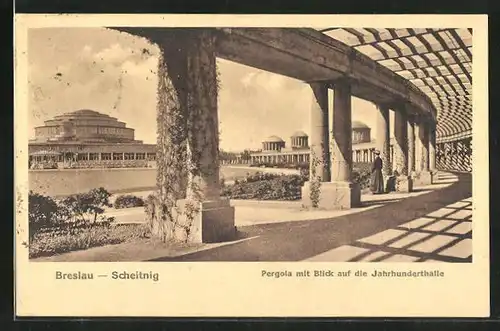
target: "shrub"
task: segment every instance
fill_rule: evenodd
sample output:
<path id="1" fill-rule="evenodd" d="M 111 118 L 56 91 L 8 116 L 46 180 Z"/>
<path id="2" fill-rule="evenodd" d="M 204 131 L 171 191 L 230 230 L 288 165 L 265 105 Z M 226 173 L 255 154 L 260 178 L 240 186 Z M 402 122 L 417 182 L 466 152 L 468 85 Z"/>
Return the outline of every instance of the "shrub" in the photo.
<path id="1" fill-rule="evenodd" d="M 59 228 L 57 229 L 74 228 L 90 222 L 107 224 L 112 222 L 114 218 L 107 218 L 102 215 L 104 211 L 103 207 L 110 206 L 109 201 L 110 193 L 103 188 L 100 188 L 91 190 L 87 193 L 70 196 L 58 201 L 46 196 L 30 191 L 29 196 L 29 241 L 31 243 L 37 234 L 44 229 Z"/>
<path id="2" fill-rule="evenodd" d="M 229 199 L 246 199 L 269 200 L 297 200 L 301 198 L 301 188 L 304 182 L 303 177 L 296 175 L 285 175 L 267 174 L 264 176 L 251 177 L 250 181 L 246 181 L 235 183 L 234 185 L 224 188 L 221 195 L 231 198 Z M 255 178 L 263 178 L 258 180 Z"/>
<path id="3" fill-rule="evenodd" d="M 64 214 L 66 221 L 73 222 L 91 222 L 104 221 L 107 219 L 101 215 L 104 213 L 104 207 L 111 207 L 109 201 L 110 193 L 101 187 L 102 188 L 93 189 L 86 193 L 69 196 L 60 201 L 60 212 Z"/>
<path id="4" fill-rule="evenodd" d="M 221 195 L 233 199 L 279 200 L 297 200 L 301 199 L 301 190 L 304 182 L 309 180 L 309 169 L 304 167 L 300 169 L 300 175 L 289 175 L 266 173 L 258 172 L 243 179 L 235 180 L 234 185 L 223 187 Z M 360 185 L 361 190 L 370 186 L 371 172 L 370 164 L 357 164 L 352 173 L 352 180 Z"/>
<path id="5" fill-rule="evenodd" d="M 247 175 L 243 180 L 243 181 L 248 183 L 252 182 L 256 182 L 266 180 L 270 180 L 281 176 L 283 175 L 270 173 L 262 172 L 257 172 L 253 174 L 247 174 Z"/>
<path id="6" fill-rule="evenodd" d="M 352 180 L 354 183 L 358 183 L 360 187 L 360 189 L 364 189 L 370 187 L 371 176 L 371 172 L 364 170 L 357 170 L 357 169 L 352 171 Z"/>
<path id="7" fill-rule="evenodd" d="M 56 202 L 50 197 L 41 195 L 37 193 L 30 191 L 29 194 L 29 206 L 28 210 L 29 218 L 29 242 L 31 242 L 34 237 L 41 229 L 51 227 L 56 221 L 58 210 L 58 206 Z"/>
<path id="8" fill-rule="evenodd" d="M 117 197 L 114 203 L 114 208 L 119 209 L 123 208 L 140 207 L 144 206 L 145 203 L 143 199 L 139 197 L 132 195 L 122 195 Z"/>
<path id="9" fill-rule="evenodd" d="M 86 193 L 70 196 L 58 201 L 53 200 L 52 198 L 31 192 L 29 196 L 29 227 L 30 237 L 29 252 L 31 258 L 57 254 L 69 251 L 85 249 L 92 247 L 119 243 L 124 241 L 149 235 L 148 225 L 114 225 L 114 217 L 104 217 L 104 207 L 110 207 L 109 198 L 111 194 L 103 188 L 97 188 Z"/>

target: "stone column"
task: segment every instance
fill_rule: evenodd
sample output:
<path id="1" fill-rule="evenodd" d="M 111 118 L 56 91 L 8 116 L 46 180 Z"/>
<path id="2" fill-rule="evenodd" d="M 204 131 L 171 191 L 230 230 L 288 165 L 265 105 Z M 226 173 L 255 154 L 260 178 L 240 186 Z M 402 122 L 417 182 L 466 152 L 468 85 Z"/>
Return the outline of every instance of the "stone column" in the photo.
<path id="1" fill-rule="evenodd" d="M 436 132 L 435 123 L 431 123 L 429 127 L 429 169 L 431 173 L 437 172 L 436 171 Z"/>
<path id="2" fill-rule="evenodd" d="M 314 183 L 308 182 L 309 188 L 305 184 L 302 193 L 302 199 L 306 202 L 305 205 L 327 209 L 348 209 L 360 204 L 360 194 L 359 185 L 351 183 L 352 159 L 352 134 L 351 111 L 351 94 L 350 83 L 346 80 L 342 79 L 334 83 L 333 114 L 331 138 L 331 161 L 330 182 L 324 182 Z M 314 129 L 311 135 L 311 147 L 314 143 Z M 329 137 L 325 133 L 324 137 Z"/>
<path id="3" fill-rule="evenodd" d="M 416 175 L 417 179 L 414 181 L 419 185 L 428 185 L 432 184 L 432 175 L 429 169 L 429 132 L 428 123 L 425 118 L 421 118 L 418 124 L 418 138 L 419 158 L 416 166 L 416 170 L 418 174 Z"/>
<path id="4" fill-rule="evenodd" d="M 375 139 L 376 141 L 376 147 L 380 152 L 380 156 L 382 160 L 383 166 L 382 173 L 386 178 L 392 174 L 392 169 L 390 161 L 390 126 L 389 107 L 381 105 L 377 105 L 377 120 L 376 118 L 377 134 Z"/>
<path id="5" fill-rule="evenodd" d="M 352 141 L 351 101 L 351 94 L 349 82 L 343 80 L 334 85 L 333 111 L 332 132 L 332 153 L 331 157 L 332 161 L 331 168 L 331 182 L 351 182 L 352 158 L 351 160 Z"/>
<path id="6" fill-rule="evenodd" d="M 209 29 L 167 29 L 164 35 L 165 39 L 159 45 L 162 51 L 159 62 L 158 73 L 158 144 L 158 182 L 161 205 L 153 209 L 158 213 L 165 213 L 159 218 L 169 225 L 160 225 L 160 230 L 168 237 L 164 232 L 172 232 L 174 237 L 184 241 L 197 242 L 213 242 L 232 238 L 235 234 L 234 217 L 234 208 L 230 206 L 229 200 L 220 198 L 219 163 L 219 138 L 217 96 L 218 92 L 215 56 L 215 44 L 214 35 Z"/>
<path id="7" fill-rule="evenodd" d="M 310 169 L 311 175 L 318 179 L 318 181 L 323 182 L 330 180 L 329 167 L 329 150 L 328 139 L 329 135 L 328 126 L 328 89 L 326 84 L 322 83 L 313 83 L 310 84 L 313 94 L 310 116 L 311 134 L 311 153 L 315 156 L 311 159 Z"/>
<path id="8" fill-rule="evenodd" d="M 429 169 L 429 143 L 428 126 L 426 122 L 422 121 L 419 125 L 420 126 L 419 131 L 419 137 L 421 144 L 421 149 L 420 170 L 428 173 Z"/>
<path id="9" fill-rule="evenodd" d="M 395 110 L 394 123 L 394 157 L 394 172 L 397 173 L 395 189 L 401 192 L 411 192 L 413 188 L 413 183 L 411 178 L 408 174 L 408 116 L 406 107 L 402 106 Z"/>
<path id="10" fill-rule="evenodd" d="M 410 117 L 408 123 L 408 173 L 411 177 L 415 170 L 415 156 L 416 158 L 415 151 L 415 122 L 413 117 Z"/>
<path id="11" fill-rule="evenodd" d="M 331 157 L 332 161 L 331 168 L 331 184 L 329 188 L 325 187 L 325 197 L 335 208 L 346 209 L 358 206 L 361 201 L 359 184 L 352 182 L 352 120 L 351 97 L 351 88 L 349 80 L 338 80 L 334 85 L 333 111 L 332 130 L 332 140 L 331 144 L 332 152 Z"/>
<path id="12" fill-rule="evenodd" d="M 302 201 L 304 206 L 311 207 L 320 207 L 321 195 L 319 188 L 325 182 L 330 181 L 330 164 L 329 147 L 328 108 L 328 87 L 326 83 L 315 82 L 310 84 L 312 92 L 312 101 L 310 113 L 310 123 L 311 129 L 310 136 L 309 181 L 305 182 L 302 188 Z M 295 153 L 294 158 L 299 162 L 299 155 Z"/>

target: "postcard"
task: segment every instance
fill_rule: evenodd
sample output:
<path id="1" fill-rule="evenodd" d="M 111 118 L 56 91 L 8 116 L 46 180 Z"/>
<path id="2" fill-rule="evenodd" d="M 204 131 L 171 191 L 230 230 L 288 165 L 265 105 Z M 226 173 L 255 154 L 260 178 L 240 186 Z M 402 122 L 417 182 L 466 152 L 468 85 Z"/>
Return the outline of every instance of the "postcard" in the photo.
<path id="1" fill-rule="evenodd" d="M 17 317 L 489 317 L 488 33 L 485 15 L 160 15 L 20 14 L 15 16 L 15 299 Z"/>

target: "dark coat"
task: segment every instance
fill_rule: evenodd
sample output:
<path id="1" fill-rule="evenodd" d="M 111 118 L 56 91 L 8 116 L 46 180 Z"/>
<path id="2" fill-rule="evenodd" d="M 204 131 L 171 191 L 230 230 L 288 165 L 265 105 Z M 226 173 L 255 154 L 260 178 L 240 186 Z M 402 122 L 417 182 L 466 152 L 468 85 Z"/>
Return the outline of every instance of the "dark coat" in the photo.
<path id="1" fill-rule="evenodd" d="M 383 167 L 382 159 L 378 156 L 377 155 L 372 165 L 371 174 L 371 183 L 370 188 L 373 193 L 384 193 L 384 181 L 382 173 L 382 165 Z"/>

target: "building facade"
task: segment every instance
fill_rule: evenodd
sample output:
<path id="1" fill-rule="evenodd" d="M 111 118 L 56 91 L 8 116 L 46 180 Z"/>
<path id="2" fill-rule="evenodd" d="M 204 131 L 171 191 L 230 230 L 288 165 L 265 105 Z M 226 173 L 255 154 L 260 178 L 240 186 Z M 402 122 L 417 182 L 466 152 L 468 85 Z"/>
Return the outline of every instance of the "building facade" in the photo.
<path id="1" fill-rule="evenodd" d="M 29 161 L 30 169 L 59 168 L 95 168 L 154 167 L 156 158 L 156 144 L 145 144 L 139 140 L 135 140 L 134 129 L 126 127 L 126 123 L 120 121 L 116 118 L 88 109 L 83 109 L 57 116 L 44 122 L 44 126 L 35 127 L 35 138 L 29 141 Z"/>
<path id="2" fill-rule="evenodd" d="M 286 147 L 286 143 L 282 138 L 275 136 L 268 137 L 262 143 L 262 150 L 250 154 L 250 158 L 246 160 L 238 158 L 228 163 L 246 163 L 254 165 L 300 164 L 309 162 L 310 148 L 307 134 L 301 131 L 296 131 L 290 138 L 291 143 L 289 148 Z M 371 128 L 362 122 L 357 121 L 353 121 L 352 126 L 353 162 L 372 162 L 374 159 L 375 145 L 375 141 L 371 139 Z"/>

